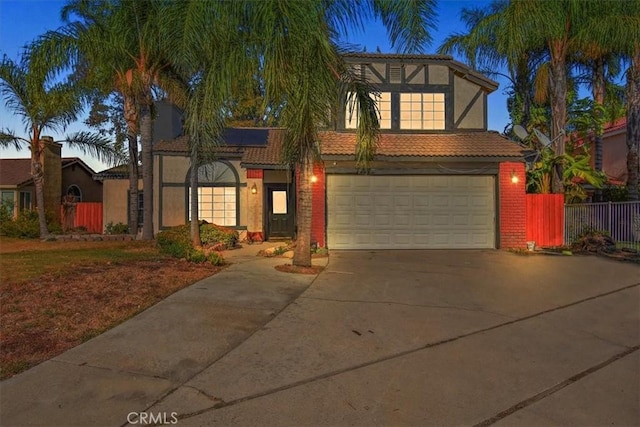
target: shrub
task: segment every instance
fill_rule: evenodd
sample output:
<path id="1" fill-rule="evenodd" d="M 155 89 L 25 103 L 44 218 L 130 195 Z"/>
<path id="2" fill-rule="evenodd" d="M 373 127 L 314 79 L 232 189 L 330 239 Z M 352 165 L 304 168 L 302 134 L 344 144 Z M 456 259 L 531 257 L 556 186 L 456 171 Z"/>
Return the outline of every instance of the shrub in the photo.
<path id="1" fill-rule="evenodd" d="M 215 266 L 221 266 L 226 264 L 226 263 L 223 257 L 218 253 L 214 251 L 212 252 L 211 252 L 207 258 L 210 263 Z"/>
<path id="2" fill-rule="evenodd" d="M 182 225 L 158 232 L 156 240 L 161 252 L 177 258 L 183 258 L 188 259 L 193 248 L 190 237 L 188 225 Z"/>
<path id="3" fill-rule="evenodd" d="M 116 234 L 128 234 L 129 229 L 128 225 L 121 222 L 114 224 L 113 222 L 109 222 L 105 227 L 105 234 L 111 235 Z"/>
<path id="4" fill-rule="evenodd" d="M 187 224 L 170 228 L 159 232 L 157 236 L 157 242 L 161 252 L 177 258 L 183 258 L 196 263 L 208 261 L 215 265 L 224 265 L 224 259 L 220 255 L 213 251 L 207 255 L 206 251 L 194 248 L 191 241 L 190 232 L 190 224 Z M 204 223 L 200 225 L 201 239 L 203 246 L 216 246 L 220 244 L 226 247 L 233 247 L 237 243 L 238 237 L 237 231 L 218 226 L 213 224 Z"/>
<path id="5" fill-rule="evenodd" d="M 213 224 L 205 223 L 201 223 L 200 228 L 201 240 L 203 245 L 213 245 L 217 243 L 222 243 L 228 248 L 235 247 L 239 239 L 239 235 L 237 231 Z"/>

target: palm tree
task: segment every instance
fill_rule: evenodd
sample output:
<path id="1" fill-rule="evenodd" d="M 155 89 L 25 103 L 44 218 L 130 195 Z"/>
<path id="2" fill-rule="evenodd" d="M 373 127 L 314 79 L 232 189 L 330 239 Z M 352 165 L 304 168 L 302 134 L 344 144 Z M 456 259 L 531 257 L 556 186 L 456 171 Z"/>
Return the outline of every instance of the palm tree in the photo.
<path id="1" fill-rule="evenodd" d="M 40 237 L 45 238 L 49 236 L 45 212 L 49 210 L 55 212 L 59 210 L 59 206 L 45 206 L 44 195 L 43 154 L 45 143 L 42 137 L 45 130 L 64 132 L 67 125 L 74 121 L 82 110 L 83 100 L 81 88 L 68 82 L 63 82 L 49 85 L 49 75 L 28 61 L 31 53 L 27 53 L 19 64 L 5 57 L 0 61 L 0 88 L 6 107 L 15 114 L 21 117 L 29 137 L 22 137 L 7 129 L 0 131 L 0 146 L 29 147 L 31 154 L 31 173 L 36 189 L 36 201 L 39 219 Z M 108 140 L 98 135 L 86 132 L 80 132 L 66 137 L 63 141 L 70 147 L 79 149 L 106 162 L 111 163 L 117 160 L 118 153 Z"/>
<path id="2" fill-rule="evenodd" d="M 249 58 L 258 58 L 265 85 L 265 102 L 274 105 L 283 105 L 279 123 L 287 129 L 284 144 L 282 162 L 296 168 L 299 173 L 297 201 L 298 236 L 293 262 L 297 266 L 309 266 L 311 262 L 311 179 L 314 162 L 319 158 L 318 131 L 322 125 L 330 122 L 329 111 L 344 82 L 345 68 L 335 42 L 338 32 L 361 26 L 366 18 L 373 15 L 381 18 L 388 30 L 392 43 L 407 51 L 418 51 L 430 40 L 429 28 L 433 28 L 435 1 L 414 2 L 407 0 L 373 0 L 355 5 L 350 1 L 325 2 L 318 0 L 304 2 L 267 0 L 263 1 L 210 2 L 190 1 L 162 14 L 169 18 L 171 33 L 166 38 L 180 43 L 180 49 L 171 49 L 182 57 L 178 62 L 203 72 L 199 77 L 205 95 L 201 98 L 206 105 L 187 110 L 187 123 L 192 122 L 203 111 L 213 111 L 231 91 L 231 79 L 236 75 L 247 75 L 246 68 L 256 64 Z M 361 106 L 369 107 L 359 109 L 361 127 L 358 132 L 358 158 L 363 166 L 373 156 L 378 128 L 375 104 L 367 91 L 356 91 Z M 208 130 L 203 128 L 194 144 L 214 143 L 219 140 L 220 126 L 211 126 Z M 190 64 L 198 63 L 202 46 L 215 45 L 207 57 L 208 63 L 205 69 Z M 192 200 L 192 208 L 198 204 Z"/>
<path id="3" fill-rule="evenodd" d="M 627 141 L 628 152 L 627 157 L 627 187 L 629 200 L 638 200 L 638 181 L 640 165 L 639 157 L 640 143 L 640 0 L 629 0 L 625 2 L 606 2 L 604 6 L 607 9 L 598 16 L 598 23 L 582 34 L 582 39 L 592 40 L 609 51 L 623 56 L 628 67 L 625 73 L 626 79 Z"/>
<path id="4" fill-rule="evenodd" d="M 153 188 L 152 111 L 153 104 L 152 87 L 159 84 L 176 102 L 181 103 L 182 83 L 175 78 L 164 54 L 164 47 L 158 26 L 161 4 L 152 0 L 128 1 L 72 0 L 62 9 L 62 16 L 68 25 L 59 30 L 45 34 L 40 41 L 49 58 L 60 70 L 70 66 L 74 68 L 75 72 L 86 80 L 85 84 L 95 87 L 107 94 L 114 90 L 122 95 L 124 115 L 127 125 L 127 136 L 129 156 L 129 232 L 137 233 L 138 175 L 138 134 L 142 150 L 143 200 L 143 239 L 153 239 Z M 79 17 L 71 22 L 70 17 Z"/>

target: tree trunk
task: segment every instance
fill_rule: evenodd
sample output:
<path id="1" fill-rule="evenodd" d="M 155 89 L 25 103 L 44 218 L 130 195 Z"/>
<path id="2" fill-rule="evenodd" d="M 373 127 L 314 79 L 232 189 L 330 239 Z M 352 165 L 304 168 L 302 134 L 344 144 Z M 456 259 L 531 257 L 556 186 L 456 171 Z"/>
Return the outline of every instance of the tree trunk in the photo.
<path id="1" fill-rule="evenodd" d="M 141 136 L 140 140 L 142 148 L 142 164 L 143 186 L 143 221 L 142 240 L 152 240 L 154 237 L 153 214 L 153 161 L 152 140 L 153 136 L 151 110 L 150 104 L 144 102 L 140 104 L 140 130 Z"/>
<path id="2" fill-rule="evenodd" d="M 603 113 L 602 109 L 604 104 L 605 90 L 605 69 L 604 58 L 599 58 L 595 60 L 594 69 L 593 96 L 595 103 L 596 110 L 595 112 L 597 123 L 594 134 L 595 134 L 594 147 L 595 155 L 594 164 L 596 172 L 602 172 L 603 168 L 603 142 L 602 138 L 603 132 Z M 597 202 L 601 202 L 603 193 L 601 188 L 595 188 L 594 201 Z"/>
<path id="3" fill-rule="evenodd" d="M 138 155 L 137 135 L 129 132 L 127 136 L 128 141 L 129 161 L 128 170 L 129 168 L 129 234 L 134 236 L 137 235 L 139 225 L 138 222 L 138 182 L 139 178 Z"/>
<path id="4" fill-rule="evenodd" d="M 293 258 L 293 265 L 303 267 L 307 267 L 311 266 L 311 234 L 312 212 L 312 206 L 311 177 L 313 173 L 313 162 L 310 156 L 306 156 L 300 164 L 300 171 L 298 175 L 297 187 L 297 232 L 296 245 Z"/>
<path id="5" fill-rule="evenodd" d="M 631 66 L 627 72 L 627 84 L 626 88 L 627 102 L 627 146 L 628 150 L 627 159 L 627 182 L 628 198 L 631 202 L 639 200 L 638 189 L 639 181 L 638 183 L 640 165 L 639 158 L 640 136 L 640 49 L 636 49 L 635 55 L 633 56 Z"/>
<path id="6" fill-rule="evenodd" d="M 199 164 L 197 152 L 194 150 L 191 155 L 190 185 L 191 192 L 190 197 L 190 210 L 191 214 L 190 231 L 193 247 L 202 246 L 200 234 L 198 211 L 199 206 L 198 199 L 198 172 Z"/>
<path id="7" fill-rule="evenodd" d="M 36 196 L 36 200 L 39 222 L 40 238 L 45 239 L 49 237 L 49 231 L 47 226 L 45 205 L 44 200 L 44 175 L 42 159 L 43 148 L 41 145 L 39 133 L 34 129 L 33 138 L 31 144 L 31 175 L 34 181 Z"/>
<path id="8" fill-rule="evenodd" d="M 556 156 L 560 156 L 564 154 L 565 150 L 565 143 L 562 136 L 565 128 L 567 115 L 566 98 L 567 89 L 565 57 L 563 43 L 559 41 L 551 43 L 550 49 L 552 57 L 550 71 L 550 96 L 552 115 L 551 138 L 555 143 L 555 152 Z M 563 168 L 561 163 L 557 162 L 554 169 L 554 173 L 552 179 L 552 189 L 553 193 L 560 194 L 564 194 L 563 173 Z"/>
<path id="9" fill-rule="evenodd" d="M 138 134 L 138 122 L 139 120 L 137 108 L 134 97 L 125 95 L 123 91 L 123 95 L 125 120 L 127 125 L 127 138 L 129 157 L 129 209 L 128 216 L 129 234 L 133 235 L 137 235 L 139 226 L 138 219 L 138 189 L 139 173 L 138 144 L 137 140 Z"/>

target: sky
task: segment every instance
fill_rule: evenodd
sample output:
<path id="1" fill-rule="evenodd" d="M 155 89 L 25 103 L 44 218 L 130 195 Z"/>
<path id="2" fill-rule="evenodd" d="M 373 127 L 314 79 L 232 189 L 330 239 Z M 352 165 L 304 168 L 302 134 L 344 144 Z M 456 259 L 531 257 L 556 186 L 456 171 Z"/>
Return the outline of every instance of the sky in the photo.
<path id="1" fill-rule="evenodd" d="M 0 55 L 6 55 L 14 61 L 19 60 L 22 47 L 48 30 L 55 30 L 62 24 L 60 20 L 60 10 L 66 1 L 52 0 L 0 0 Z M 455 32 L 465 32 L 465 26 L 459 21 L 460 10 L 465 7 L 483 6 L 490 2 L 484 1 L 438 0 L 437 30 L 432 33 L 434 42 L 425 48 L 425 53 L 434 53 L 446 37 Z M 379 22 L 373 22 L 361 31 L 356 29 L 346 36 L 344 41 L 366 47 L 367 52 L 376 52 L 378 48 L 384 53 L 393 53 L 384 28 Z M 502 133 L 509 121 L 504 92 L 508 84 L 506 80 L 498 78 L 500 87 L 488 96 L 488 128 Z M 20 118 L 6 110 L 3 99 L 0 105 L 0 129 L 9 129 L 20 136 L 27 136 Z M 63 146 L 62 153 L 63 157 L 80 157 L 97 172 L 110 167 L 82 153 Z M 9 148 L 0 148 L 0 158 L 27 158 L 29 154 L 27 148 L 20 151 Z M 57 140 L 62 139 L 64 135 L 86 129 L 81 118 L 78 122 L 71 124 L 63 135 L 49 131 L 44 133 L 52 136 Z"/>

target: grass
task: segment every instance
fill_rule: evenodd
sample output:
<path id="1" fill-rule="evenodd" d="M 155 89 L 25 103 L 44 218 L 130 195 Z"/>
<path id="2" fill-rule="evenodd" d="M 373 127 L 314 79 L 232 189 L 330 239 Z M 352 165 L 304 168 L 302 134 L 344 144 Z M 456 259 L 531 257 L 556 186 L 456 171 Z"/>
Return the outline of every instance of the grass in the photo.
<path id="1" fill-rule="evenodd" d="M 640 251 L 640 242 L 624 241 L 617 241 L 616 244 L 617 249 L 624 249 L 622 248 L 634 249 Z"/>
<path id="2" fill-rule="evenodd" d="M 201 279 L 215 274 L 221 269 L 208 264 L 195 264 L 167 257 L 159 253 L 153 242 L 119 241 L 89 242 L 44 242 L 37 240 L 22 240 L 0 237 L 0 362 L 0 379 L 8 378 L 102 333 L 165 298 L 176 291 Z"/>

